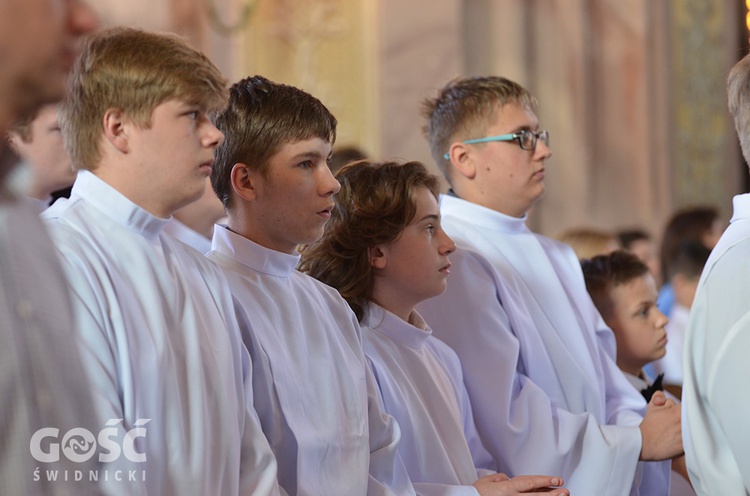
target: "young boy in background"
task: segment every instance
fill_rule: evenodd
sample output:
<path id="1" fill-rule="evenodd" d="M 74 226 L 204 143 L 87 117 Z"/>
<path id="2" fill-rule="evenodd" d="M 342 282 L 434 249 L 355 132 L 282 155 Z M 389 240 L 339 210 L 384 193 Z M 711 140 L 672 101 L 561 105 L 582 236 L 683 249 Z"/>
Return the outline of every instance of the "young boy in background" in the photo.
<path id="1" fill-rule="evenodd" d="M 634 387 L 640 391 L 648 402 L 656 390 L 661 389 L 662 376 L 651 382 L 642 369 L 648 364 L 665 356 L 668 341 L 666 327 L 668 319 L 658 308 L 656 302 L 658 294 L 656 283 L 648 267 L 634 254 L 622 250 L 606 255 L 602 255 L 582 261 L 582 268 L 588 292 L 607 325 L 613 330 L 617 344 L 617 364 Z M 691 495 L 695 493 L 685 484 L 688 479 L 683 455 L 673 460 L 670 495 Z M 682 480 L 674 476 L 674 471 L 682 475 Z"/>
<path id="2" fill-rule="evenodd" d="M 617 364 L 632 384 L 640 390 L 646 387 L 647 379 L 642 370 L 645 365 L 664 356 L 666 351 L 667 337 L 665 327 L 669 319 L 656 308 L 657 291 L 655 282 L 647 267 L 633 254 L 623 251 L 617 251 L 607 255 L 602 255 L 581 261 L 587 289 L 594 303 L 609 327 L 613 330 L 617 344 Z"/>
<path id="3" fill-rule="evenodd" d="M 57 104 L 48 104 L 25 116 L 14 124 L 8 137 L 13 150 L 29 165 L 30 180 L 28 184 L 27 194 L 37 205 L 40 212 L 45 210 L 49 205 L 52 199 L 52 193 L 71 186 L 75 180 L 76 174 L 71 165 L 70 159 L 63 145 L 63 140 L 57 116 Z"/>

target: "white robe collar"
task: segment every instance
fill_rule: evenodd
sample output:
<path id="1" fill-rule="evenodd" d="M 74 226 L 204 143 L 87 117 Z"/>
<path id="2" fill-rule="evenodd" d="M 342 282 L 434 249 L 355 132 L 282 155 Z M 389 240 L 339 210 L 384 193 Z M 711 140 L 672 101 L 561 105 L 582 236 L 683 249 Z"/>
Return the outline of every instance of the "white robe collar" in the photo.
<path id="1" fill-rule="evenodd" d="M 271 276 L 286 278 L 293 274 L 300 259 L 300 253 L 289 254 L 270 249 L 262 246 L 245 237 L 230 230 L 227 226 L 217 225 L 214 230 L 211 249 L 228 257 L 243 266 Z"/>
<path id="2" fill-rule="evenodd" d="M 421 348 L 432 334 L 432 330 L 428 327 L 420 315 L 414 310 L 410 316 L 410 322 L 405 321 L 391 312 L 376 304 L 370 302 L 362 322 L 362 326 L 370 328 L 389 337 L 391 339 L 397 342 L 416 349 Z"/>
<path id="3" fill-rule="evenodd" d="M 30 197 L 26 197 L 27 202 L 34 208 L 36 212 L 40 214 L 46 210 L 50 205 L 52 198 L 50 195 L 47 199 L 41 199 Z"/>
<path id="4" fill-rule="evenodd" d="M 114 220 L 118 223 L 151 239 L 155 239 L 159 234 L 169 219 L 161 219 L 151 214 L 130 200 L 117 190 L 89 171 L 85 170 L 79 172 L 71 193 L 71 198 L 77 196 L 82 198 Z"/>
<path id="5" fill-rule="evenodd" d="M 733 197 L 733 215 L 730 221 L 730 224 L 738 220 L 742 219 L 746 219 L 750 218 L 750 193 L 745 194 L 737 195 Z"/>
<path id="6" fill-rule="evenodd" d="M 164 228 L 165 232 L 170 235 L 205 255 L 211 248 L 211 240 L 188 226 L 173 216 L 167 223 Z"/>
<path id="7" fill-rule="evenodd" d="M 472 203 L 455 196 L 447 195 L 441 195 L 440 198 L 441 204 L 440 206 L 442 215 L 454 215 L 461 218 L 468 218 L 472 219 L 472 223 L 478 226 L 509 234 L 525 232 L 530 232 L 526 225 L 527 214 L 520 218 L 509 216 L 480 205 Z"/>

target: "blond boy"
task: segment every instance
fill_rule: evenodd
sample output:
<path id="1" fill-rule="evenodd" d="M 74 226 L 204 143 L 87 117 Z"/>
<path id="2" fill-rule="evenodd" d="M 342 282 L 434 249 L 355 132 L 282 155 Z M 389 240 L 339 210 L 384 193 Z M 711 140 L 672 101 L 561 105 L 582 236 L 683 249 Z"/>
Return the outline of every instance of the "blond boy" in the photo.
<path id="1" fill-rule="evenodd" d="M 129 453 L 110 462 L 115 468 L 122 464 L 135 475 L 129 495 L 144 489 L 148 494 L 268 494 L 277 492 L 275 461 L 262 434 L 249 398 L 250 362 L 241 342 L 231 293 L 220 271 L 200 254 L 162 232 L 170 214 L 202 196 L 214 159 L 212 155 L 224 138 L 207 117 L 208 110 L 225 102 L 225 82 L 215 65 L 176 37 L 129 29 L 112 29 L 89 37 L 74 68 L 70 95 L 60 110 L 63 135 L 73 163 L 80 171 L 69 200 L 59 201 L 44 214 L 68 272 L 79 317 L 83 362 L 93 382 L 97 413 L 115 429 L 138 433 Z"/>

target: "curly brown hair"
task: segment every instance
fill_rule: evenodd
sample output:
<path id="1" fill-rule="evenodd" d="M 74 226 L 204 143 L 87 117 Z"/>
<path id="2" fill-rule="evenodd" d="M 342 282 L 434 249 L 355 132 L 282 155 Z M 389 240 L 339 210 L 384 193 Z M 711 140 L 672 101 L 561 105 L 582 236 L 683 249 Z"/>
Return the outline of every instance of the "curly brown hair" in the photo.
<path id="1" fill-rule="evenodd" d="M 369 250 L 377 245 L 388 244 L 398 240 L 402 232 L 413 220 L 416 214 L 415 189 L 425 186 L 437 199 L 439 192 L 439 179 L 428 172 L 427 168 L 420 162 L 399 163 L 395 162 L 371 163 L 364 160 L 347 165 L 335 176 L 341 184 L 341 189 L 334 197 L 336 205 L 322 238 L 303 250 L 299 269 L 317 279 L 337 289 L 351 307 L 360 321 L 364 317 L 367 304 L 371 299 L 375 275 L 369 259 Z"/>

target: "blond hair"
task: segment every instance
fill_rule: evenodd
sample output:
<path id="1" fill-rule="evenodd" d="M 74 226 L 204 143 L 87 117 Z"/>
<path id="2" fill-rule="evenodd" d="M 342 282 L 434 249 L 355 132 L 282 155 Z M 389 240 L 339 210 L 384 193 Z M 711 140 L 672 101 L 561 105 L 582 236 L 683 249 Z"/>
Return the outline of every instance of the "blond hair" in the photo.
<path id="1" fill-rule="evenodd" d="M 128 115 L 136 124 L 145 128 L 150 127 L 152 112 L 158 105 L 173 99 L 196 105 L 207 111 L 222 105 L 226 100 L 226 81 L 213 63 L 204 55 L 191 47 L 177 35 L 151 32 L 130 28 L 112 28 L 92 35 L 85 39 L 84 46 L 71 74 L 70 92 L 60 109 L 60 122 L 66 148 L 75 168 L 94 170 L 101 160 L 102 117 L 110 109 L 117 109 Z"/>
<path id="2" fill-rule="evenodd" d="M 423 129 L 428 140 L 431 153 L 433 158 L 448 182 L 451 183 L 450 160 L 443 158 L 453 142 L 484 137 L 485 130 L 490 127 L 497 111 L 506 104 L 513 103 L 526 106 L 533 110 L 537 105 L 536 99 L 524 88 L 518 84 L 505 78 L 496 76 L 485 76 L 483 77 L 459 78 L 448 83 L 435 98 L 424 100 L 422 107 L 422 113 L 427 122 Z"/>

